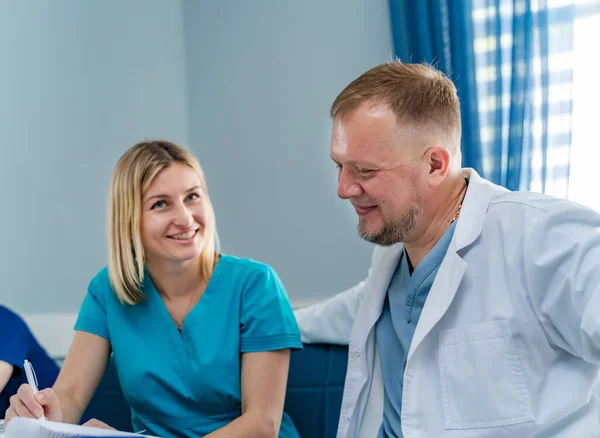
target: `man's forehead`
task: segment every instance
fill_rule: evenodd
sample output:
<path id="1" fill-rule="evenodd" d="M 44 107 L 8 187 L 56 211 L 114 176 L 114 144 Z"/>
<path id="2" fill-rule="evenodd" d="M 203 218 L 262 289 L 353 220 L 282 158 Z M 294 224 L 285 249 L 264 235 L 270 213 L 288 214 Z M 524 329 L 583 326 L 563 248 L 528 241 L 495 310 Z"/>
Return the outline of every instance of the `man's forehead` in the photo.
<path id="1" fill-rule="evenodd" d="M 389 105 L 379 102 L 366 102 L 364 105 L 363 110 L 366 116 L 376 118 L 388 117 L 389 116 L 396 117 Z"/>
<path id="2" fill-rule="evenodd" d="M 348 136 L 344 130 L 339 131 L 339 135 L 333 135 L 330 145 L 330 156 L 333 161 L 360 167 L 378 167 L 382 165 L 405 160 L 409 157 L 420 154 L 424 147 L 429 143 L 428 138 L 430 134 L 425 133 L 423 137 L 418 135 L 419 130 L 408 129 L 398 131 L 391 135 L 386 135 L 381 132 L 374 132 L 373 135 Z"/>
<path id="3" fill-rule="evenodd" d="M 380 119 L 394 119 L 395 115 L 389 105 L 378 102 L 367 101 L 345 113 L 340 114 L 335 117 L 334 123 L 340 127 L 345 127 L 363 123 L 366 121 L 371 121 L 375 122 Z"/>
<path id="4" fill-rule="evenodd" d="M 370 141 L 358 142 L 349 142 L 338 140 L 339 141 L 332 140 L 330 147 L 330 156 L 333 161 L 346 164 L 355 165 L 359 167 L 377 166 L 384 162 L 392 160 L 393 158 L 392 148 L 384 146 L 381 142 L 379 142 L 374 139 L 370 139 Z"/>
<path id="5" fill-rule="evenodd" d="M 375 116 L 359 117 L 353 116 L 335 119 L 332 129 L 331 148 L 337 150 L 341 153 L 349 148 L 353 150 L 368 148 L 380 147 L 391 148 L 396 136 L 395 126 L 391 125 L 386 121 Z"/>

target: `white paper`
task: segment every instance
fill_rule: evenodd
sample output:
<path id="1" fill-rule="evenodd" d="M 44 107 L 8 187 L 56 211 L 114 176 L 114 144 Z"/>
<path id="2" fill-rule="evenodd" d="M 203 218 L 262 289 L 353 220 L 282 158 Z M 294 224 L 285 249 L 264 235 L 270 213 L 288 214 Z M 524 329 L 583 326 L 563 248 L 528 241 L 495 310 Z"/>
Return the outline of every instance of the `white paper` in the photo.
<path id="1" fill-rule="evenodd" d="M 4 433 L 4 438 L 68 438 L 83 435 L 97 437 L 137 437 L 144 438 L 144 435 L 90 427 L 32 419 L 18 417 L 11 420 Z"/>

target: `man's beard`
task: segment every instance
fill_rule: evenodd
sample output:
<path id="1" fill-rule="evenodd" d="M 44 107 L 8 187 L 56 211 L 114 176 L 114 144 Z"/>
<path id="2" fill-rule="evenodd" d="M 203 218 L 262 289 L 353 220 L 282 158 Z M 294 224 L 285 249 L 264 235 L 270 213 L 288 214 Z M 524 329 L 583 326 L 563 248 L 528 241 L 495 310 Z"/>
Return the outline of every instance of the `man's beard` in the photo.
<path id="1" fill-rule="evenodd" d="M 383 230 L 374 232 L 365 230 L 359 220 L 358 230 L 360 237 L 369 242 L 382 246 L 390 246 L 397 243 L 405 241 L 407 237 L 416 225 L 422 214 L 422 209 L 420 203 L 416 203 L 397 220 L 392 222 L 388 221 L 384 218 Z"/>

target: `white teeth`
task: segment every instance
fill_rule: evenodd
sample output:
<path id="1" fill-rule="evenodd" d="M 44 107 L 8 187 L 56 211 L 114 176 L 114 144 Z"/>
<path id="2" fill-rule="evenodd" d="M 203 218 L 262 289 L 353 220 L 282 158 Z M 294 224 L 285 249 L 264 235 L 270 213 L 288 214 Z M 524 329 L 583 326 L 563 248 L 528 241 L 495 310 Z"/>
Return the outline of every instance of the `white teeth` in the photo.
<path id="1" fill-rule="evenodd" d="M 195 231 L 190 231 L 187 233 L 185 233 L 171 236 L 171 238 L 178 240 L 186 240 L 191 238 L 195 233 Z"/>

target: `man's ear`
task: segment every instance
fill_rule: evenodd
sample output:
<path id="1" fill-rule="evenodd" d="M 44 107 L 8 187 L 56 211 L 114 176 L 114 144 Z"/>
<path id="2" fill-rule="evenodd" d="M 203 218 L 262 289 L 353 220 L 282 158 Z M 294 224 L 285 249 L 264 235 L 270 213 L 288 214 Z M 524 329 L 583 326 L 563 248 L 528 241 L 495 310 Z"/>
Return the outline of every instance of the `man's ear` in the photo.
<path id="1" fill-rule="evenodd" d="M 427 179 L 430 186 L 436 186 L 440 185 L 448 173 L 451 162 L 451 154 L 447 148 L 434 146 L 436 147 L 431 147 L 424 152 L 423 159 L 428 171 Z"/>

